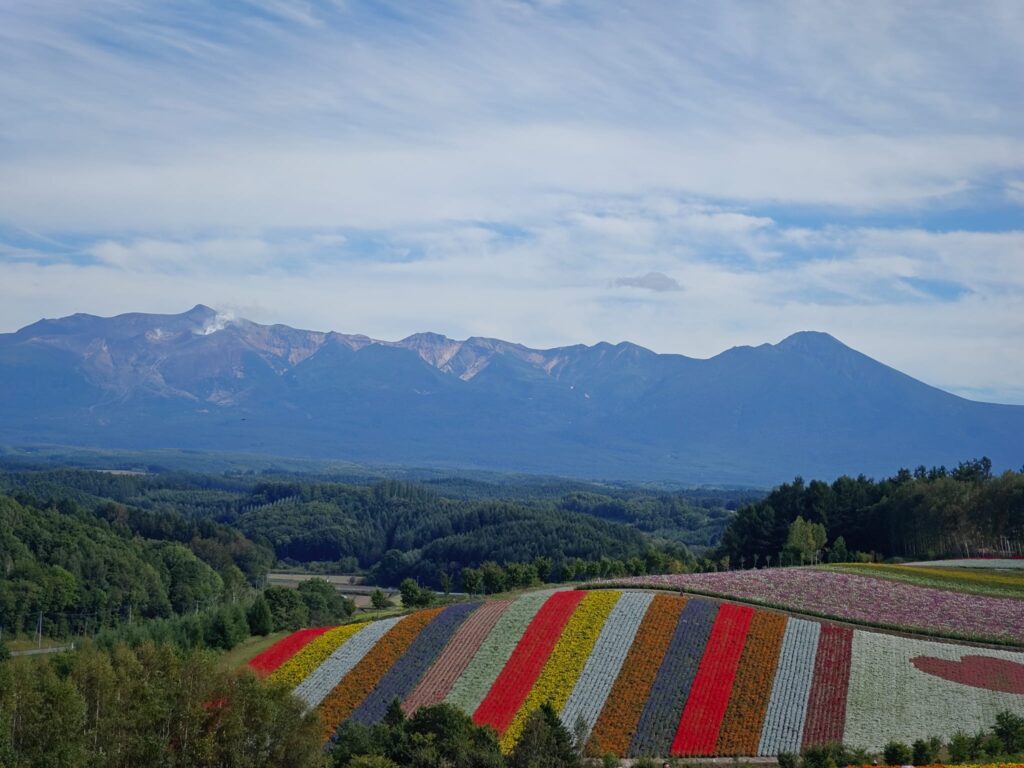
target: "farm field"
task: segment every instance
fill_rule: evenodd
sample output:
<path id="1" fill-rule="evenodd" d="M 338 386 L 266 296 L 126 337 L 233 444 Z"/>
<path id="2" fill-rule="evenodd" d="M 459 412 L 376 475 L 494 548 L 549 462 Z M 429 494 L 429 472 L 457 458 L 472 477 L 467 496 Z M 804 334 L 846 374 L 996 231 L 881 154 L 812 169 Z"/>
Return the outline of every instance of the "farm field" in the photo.
<path id="1" fill-rule="evenodd" d="M 293 688 L 309 707 L 320 707 L 326 742 L 347 718 L 367 725 L 381 721 L 391 700 L 398 698 L 407 712 L 446 700 L 497 731 L 504 751 L 513 748 L 529 713 L 549 701 L 570 730 L 583 723 L 591 754 L 615 753 L 620 756 L 771 756 L 837 740 L 876 752 L 891 738 L 905 741 L 991 727 L 997 713 L 1006 709 L 1024 715 L 1024 653 L 903 637 L 788 616 L 779 612 L 656 591 L 598 589 L 529 593 L 512 600 L 463 602 L 382 620 L 292 633 L 248 662 L 253 669 Z"/>
<path id="2" fill-rule="evenodd" d="M 934 561 L 925 561 L 907 564 L 915 566 L 984 569 L 1024 570 L 1024 558 L 965 558 Z"/>
<path id="3" fill-rule="evenodd" d="M 806 567 L 629 577 L 615 580 L 614 585 L 661 588 L 747 601 L 785 610 L 871 626 L 945 637 L 1024 646 L 1024 601 L 1012 597 L 972 594 L 957 590 L 935 588 L 893 579 L 829 569 Z"/>
<path id="4" fill-rule="evenodd" d="M 895 565 L 868 563 L 819 566 L 823 569 L 880 578 L 886 578 L 929 587 L 977 594 L 1024 599 L 1024 570 L 1006 570 L 967 568 L 924 564 L 903 564 Z"/>

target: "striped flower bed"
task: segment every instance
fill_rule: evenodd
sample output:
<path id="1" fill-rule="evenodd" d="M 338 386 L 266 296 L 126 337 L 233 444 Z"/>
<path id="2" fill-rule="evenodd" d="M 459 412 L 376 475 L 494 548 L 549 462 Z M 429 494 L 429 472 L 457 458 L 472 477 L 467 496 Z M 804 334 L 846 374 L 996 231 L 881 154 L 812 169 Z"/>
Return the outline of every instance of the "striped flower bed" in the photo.
<path id="1" fill-rule="evenodd" d="M 270 675 L 316 638 L 329 631 L 331 627 L 322 627 L 300 630 L 287 636 L 253 658 L 248 662 L 248 666 L 259 674 L 264 675 Z"/>
<path id="2" fill-rule="evenodd" d="M 557 711 L 561 711 L 582 671 L 583 666 L 591 653 L 604 623 L 620 596 L 619 592 L 590 592 L 584 597 L 566 625 L 539 677 L 502 737 L 501 746 L 506 752 L 511 750 L 521 735 L 529 714 L 545 703 L 551 703 Z"/>
<path id="3" fill-rule="evenodd" d="M 574 611 L 586 594 L 581 591 L 558 592 L 545 602 L 526 631 L 488 693 L 473 715 L 473 721 L 479 725 L 490 725 L 501 735 L 510 725 L 517 711 L 524 702 Z"/>
<path id="4" fill-rule="evenodd" d="M 622 595 L 611 612 L 570 696 L 560 714 L 563 724 L 573 731 L 581 721 L 585 726 L 585 732 L 588 737 L 611 691 L 653 597 L 650 593 L 630 592 Z"/>
<path id="5" fill-rule="evenodd" d="M 447 695 L 445 701 L 467 712 L 474 712 L 491 688 L 493 683 L 512 654 L 533 618 L 550 595 L 545 593 L 527 595 L 518 599 L 500 617 L 478 651 Z"/>
<path id="6" fill-rule="evenodd" d="M 420 707 L 437 704 L 444 700 L 476 654 L 496 623 L 512 602 L 505 600 L 488 602 L 474 612 L 460 627 L 438 659 L 411 694 L 403 702 L 403 708 L 407 715 L 411 715 Z"/>
<path id="7" fill-rule="evenodd" d="M 731 695 L 740 658 L 754 612 L 751 608 L 723 604 L 720 609 L 698 669 L 685 710 L 674 738 L 671 751 L 672 755 L 704 755 L 714 753 L 725 712 Z"/>
<path id="8" fill-rule="evenodd" d="M 790 618 L 785 632 L 779 664 L 777 668 L 763 728 L 758 755 L 774 755 L 784 752 L 797 753 L 801 746 L 809 696 L 813 678 L 813 672 L 820 630 L 819 623 Z"/>
<path id="9" fill-rule="evenodd" d="M 294 685 L 295 692 L 309 707 L 319 706 L 327 738 L 347 719 L 364 724 L 377 723 L 395 698 L 406 711 L 447 700 L 497 730 L 503 751 L 513 749 L 531 712 L 548 702 L 570 730 L 582 723 L 589 753 L 625 756 L 769 756 L 836 741 L 876 751 L 889 740 L 906 741 L 992 727 L 996 713 L 1006 709 L 1024 715 L 1024 654 L 902 637 L 791 617 L 772 611 L 662 593 L 594 590 L 528 594 L 513 601 L 467 602 L 380 621 L 291 635 L 254 660 L 255 669 L 272 669 L 273 678 Z"/>
<path id="10" fill-rule="evenodd" d="M 682 612 L 643 709 L 629 750 L 631 756 L 667 754 L 677 731 L 683 711 L 717 612 L 717 605 L 709 601 L 695 599 L 689 601 Z"/>
<path id="11" fill-rule="evenodd" d="M 771 685 L 778 663 L 787 621 L 786 617 L 780 614 L 757 611 L 752 619 L 737 671 L 732 694 L 726 709 L 716 749 L 718 754 L 736 756 L 757 754 L 762 729 L 771 693 Z"/>
<path id="12" fill-rule="evenodd" d="M 321 713 L 326 724 L 325 738 L 331 736 L 335 729 L 332 723 L 339 723 L 347 719 L 363 701 L 379 684 L 408 650 L 423 629 L 440 613 L 442 609 L 430 609 L 406 616 L 390 629 L 325 698 L 321 704 Z"/>
<path id="13" fill-rule="evenodd" d="M 624 756 L 628 751 L 637 729 L 638 723 L 663 659 L 674 634 L 675 628 L 686 603 L 686 599 L 657 595 L 652 602 L 604 708 L 599 716 L 588 744 L 588 751 L 596 755 L 611 753 Z"/>
<path id="14" fill-rule="evenodd" d="M 367 725 L 374 725 L 382 719 L 390 703 L 395 699 L 404 700 L 426 671 L 430 667 L 469 613 L 478 607 L 479 603 L 463 603 L 451 606 L 445 609 L 421 631 L 403 655 L 394 663 L 368 696 L 352 714 L 352 720 Z"/>
<path id="15" fill-rule="evenodd" d="M 340 647 L 312 673 L 296 687 L 294 693 L 310 707 L 319 706 L 324 699 L 341 681 L 348 673 L 400 619 L 396 617 L 370 623 L 357 632 L 350 640 Z"/>
<path id="16" fill-rule="evenodd" d="M 802 744 L 803 748 L 834 743 L 842 741 L 849 681 L 852 638 L 853 630 L 833 625 L 824 625 L 821 629 L 815 663 L 814 679 L 817 683 L 811 690 Z"/>
<path id="17" fill-rule="evenodd" d="M 295 687 L 305 679 L 345 642 L 367 625 L 363 622 L 339 626 L 316 637 L 275 670 L 270 676 L 271 680 Z"/>

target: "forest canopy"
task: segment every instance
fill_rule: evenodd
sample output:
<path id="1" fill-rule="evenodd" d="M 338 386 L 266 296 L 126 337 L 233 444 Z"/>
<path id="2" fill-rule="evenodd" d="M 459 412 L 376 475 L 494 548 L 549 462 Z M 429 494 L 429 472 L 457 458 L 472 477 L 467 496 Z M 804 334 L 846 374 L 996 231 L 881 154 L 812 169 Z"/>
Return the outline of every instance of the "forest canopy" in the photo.
<path id="1" fill-rule="evenodd" d="M 723 533 L 719 556 L 727 556 L 732 564 L 764 562 L 766 557 L 777 558 L 786 551 L 791 525 L 799 518 L 808 523 L 823 525 L 829 542 L 843 538 L 843 546 L 850 551 L 869 552 L 888 557 L 932 558 L 942 556 L 968 556 L 1007 551 L 1024 554 L 1024 473 L 1009 471 L 993 477 L 989 459 L 966 460 L 950 471 L 944 467 L 904 469 L 883 480 L 843 476 L 830 483 L 814 480 L 806 484 L 801 477 L 778 487 L 760 501 L 742 507 Z"/>

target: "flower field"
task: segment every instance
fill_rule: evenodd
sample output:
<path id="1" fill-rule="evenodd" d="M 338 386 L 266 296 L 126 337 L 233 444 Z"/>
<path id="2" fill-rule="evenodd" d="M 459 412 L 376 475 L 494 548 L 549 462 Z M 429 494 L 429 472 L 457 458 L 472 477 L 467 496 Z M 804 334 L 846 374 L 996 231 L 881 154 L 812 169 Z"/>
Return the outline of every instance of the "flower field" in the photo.
<path id="1" fill-rule="evenodd" d="M 777 608 L 869 625 L 937 635 L 1024 645 L 1024 601 L 1012 598 L 972 594 L 917 585 L 892 579 L 816 568 L 776 568 L 768 569 L 633 577 L 614 581 L 614 585 L 659 587 L 750 601 Z"/>
<path id="2" fill-rule="evenodd" d="M 585 727 L 590 753 L 626 756 L 769 756 L 836 741 L 877 751 L 891 739 L 904 741 L 988 728 L 1002 709 L 1024 714 L 1024 653 L 903 637 L 787 616 L 781 613 L 707 599 L 632 590 L 567 590 L 528 594 L 513 600 L 458 603 L 389 619 L 290 635 L 249 662 L 254 669 L 289 685 L 309 707 L 319 707 L 328 741 L 346 719 L 366 724 L 380 722 L 392 700 L 399 699 L 407 712 L 442 701 L 449 701 L 497 731 L 503 751 L 512 750 L 531 711 L 549 702 L 569 728 Z"/>
<path id="3" fill-rule="evenodd" d="M 925 561 L 907 564 L 914 566 L 963 568 L 1017 570 L 1024 569 L 1024 558 L 965 558 L 934 561 Z"/>
<path id="4" fill-rule="evenodd" d="M 1024 570 L 1018 568 L 1014 570 L 978 567 L 956 567 L 945 565 L 940 561 L 935 564 L 903 565 L 872 563 L 857 563 L 823 566 L 828 569 L 878 578 L 892 579 L 922 586 L 987 595 L 1024 599 Z"/>

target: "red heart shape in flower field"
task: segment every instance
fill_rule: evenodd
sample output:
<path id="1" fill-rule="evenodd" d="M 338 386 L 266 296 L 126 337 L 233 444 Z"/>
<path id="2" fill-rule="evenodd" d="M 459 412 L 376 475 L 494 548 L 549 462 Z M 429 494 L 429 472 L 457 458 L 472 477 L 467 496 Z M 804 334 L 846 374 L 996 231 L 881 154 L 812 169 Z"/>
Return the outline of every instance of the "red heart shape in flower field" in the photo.
<path id="1" fill-rule="evenodd" d="M 1018 694 L 1024 694 L 1024 664 L 980 655 L 964 655 L 959 662 L 927 656 L 919 656 L 911 659 L 911 663 L 918 669 L 928 674 L 958 683 L 981 689 Z"/>

